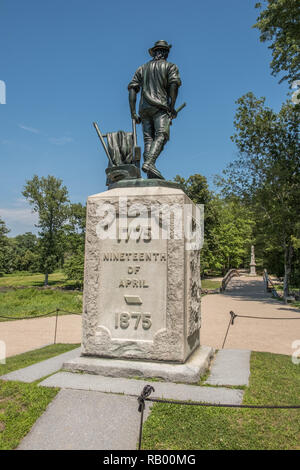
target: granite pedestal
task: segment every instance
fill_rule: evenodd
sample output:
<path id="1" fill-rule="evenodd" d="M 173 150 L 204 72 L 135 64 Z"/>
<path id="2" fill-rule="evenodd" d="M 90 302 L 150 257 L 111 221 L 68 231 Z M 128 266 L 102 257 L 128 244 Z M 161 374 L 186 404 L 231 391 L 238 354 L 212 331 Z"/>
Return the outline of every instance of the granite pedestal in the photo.
<path id="1" fill-rule="evenodd" d="M 81 358 L 65 365 L 66 369 L 79 370 L 106 375 L 123 376 L 125 371 L 135 370 L 134 375 L 155 376 L 158 363 L 168 369 L 168 364 L 182 366 L 190 357 L 199 374 L 203 373 L 212 354 L 211 348 L 200 349 L 201 310 L 200 251 L 202 236 L 201 212 L 180 188 L 173 187 L 152 186 L 116 188 L 88 197 L 87 212 L 82 349 Z M 158 376 L 172 380 L 168 373 L 159 371 Z M 100 368 L 98 358 L 105 359 Z M 139 365 L 146 373 L 138 371 Z"/>

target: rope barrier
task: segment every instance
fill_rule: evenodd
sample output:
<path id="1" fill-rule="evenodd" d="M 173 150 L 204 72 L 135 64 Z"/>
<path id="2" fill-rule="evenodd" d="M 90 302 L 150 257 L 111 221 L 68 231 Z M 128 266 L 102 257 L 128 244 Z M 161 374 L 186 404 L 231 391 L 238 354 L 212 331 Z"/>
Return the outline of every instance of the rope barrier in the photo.
<path id="1" fill-rule="evenodd" d="M 2 318 L 6 320 L 20 320 L 33 319 L 46 317 L 55 314 L 55 322 L 54 339 L 53 344 L 56 344 L 57 334 L 58 320 L 59 312 L 62 312 L 68 314 L 77 315 L 81 315 L 81 313 L 76 312 L 72 312 L 57 308 L 56 310 L 43 314 L 39 315 L 31 316 L 16 317 L 0 315 L 0 318 Z"/>
<path id="2" fill-rule="evenodd" d="M 0 315 L 0 318 L 3 318 L 9 320 L 15 320 L 32 319 L 39 318 L 51 315 L 54 313 L 61 312 L 69 314 L 77 315 L 81 315 L 81 313 L 77 312 L 72 312 L 60 309 L 54 309 L 56 310 L 47 313 L 33 316 L 29 316 L 17 317 L 8 316 Z"/>
<path id="3" fill-rule="evenodd" d="M 139 406 L 138 405 L 138 410 L 141 414 L 140 421 L 139 440 L 138 449 L 141 450 L 142 436 L 143 422 L 143 418 L 145 406 L 145 401 L 152 391 L 154 392 L 155 390 L 152 386 L 148 385 L 146 385 L 143 389 L 141 395 L 137 398 Z"/>
<path id="4" fill-rule="evenodd" d="M 241 318 L 269 320 L 300 320 L 300 316 L 298 317 L 261 317 L 255 316 L 241 315 L 235 314 L 232 310 L 228 313 L 230 314 L 230 318 L 223 342 L 222 349 L 224 349 L 224 346 L 229 332 L 230 326 L 234 324 L 235 318 Z"/>
<path id="5" fill-rule="evenodd" d="M 196 402 L 177 400 L 168 400 L 156 398 L 149 398 L 150 394 L 156 390 L 150 385 L 146 385 L 143 389 L 141 395 L 137 398 L 139 406 L 137 411 L 141 412 L 141 416 L 139 434 L 139 443 L 138 450 L 141 450 L 142 437 L 143 429 L 143 414 L 145 407 L 145 401 L 177 405 L 199 406 L 206 407 L 229 408 L 252 409 L 300 409 L 300 405 L 254 405 L 232 404 L 224 404 L 201 402 Z"/>

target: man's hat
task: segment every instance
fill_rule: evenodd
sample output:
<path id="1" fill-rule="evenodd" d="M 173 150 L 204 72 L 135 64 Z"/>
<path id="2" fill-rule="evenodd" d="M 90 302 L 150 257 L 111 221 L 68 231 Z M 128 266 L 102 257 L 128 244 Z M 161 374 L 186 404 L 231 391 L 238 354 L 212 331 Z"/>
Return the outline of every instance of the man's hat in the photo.
<path id="1" fill-rule="evenodd" d="M 168 51 L 169 51 L 172 46 L 173 45 L 169 44 L 164 40 L 158 40 L 160 41 L 156 41 L 154 46 L 153 47 L 149 49 L 149 53 L 153 58 L 154 54 L 154 51 L 158 49 L 164 49 Z"/>

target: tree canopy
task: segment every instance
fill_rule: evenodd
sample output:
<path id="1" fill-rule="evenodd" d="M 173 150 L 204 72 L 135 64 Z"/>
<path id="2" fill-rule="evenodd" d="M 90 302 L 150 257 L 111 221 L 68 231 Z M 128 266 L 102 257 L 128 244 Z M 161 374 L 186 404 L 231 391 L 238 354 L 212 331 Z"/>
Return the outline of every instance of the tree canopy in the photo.
<path id="1" fill-rule="evenodd" d="M 292 262 L 299 237 L 300 195 L 300 149 L 299 134 L 300 118 L 297 108 L 289 102 L 283 104 L 281 110 L 277 113 L 265 105 L 265 98 L 256 98 L 252 93 L 248 93 L 237 101 L 238 106 L 234 123 L 237 132 L 231 137 L 239 149 L 239 157 L 229 165 L 225 173 L 224 193 L 228 195 L 238 195 L 253 208 L 260 233 L 263 229 L 265 238 L 273 243 L 274 251 L 281 249 L 284 257 L 285 277 L 285 296 L 288 296 L 288 285 L 292 267 Z"/>
<path id="2" fill-rule="evenodd" d="M 270 65 L 272 70 L 272 75 L 277 75 L 282 72 L 284 74 L 280 81 L 287 80 L 291 83 L 295 80 L 300 78 L 300 4 L 299 0 L 265 0 L 264 3 L 266 7 L 260 14 L 254 27 L 260 29 L 260 39 L 262 42 L 271 41 L 270 48 L 272 52 L 272 61 Z M 254 5 L 258 8 L 262 8 L 262 1 Z"/>
<path id="3" fill-rule="evenodd" d="M 38 213 L 38 222 L 37 226 L 40 228 L 39 236 L 40 235 L 39 245 L 40 257 L 40 271 L 45 274 L 45 284 L 48 285 L 48 274 L 52 272 L 56 266 L 58 260 L 63 254 L 63 227 L 68 217 L 68 192 L 66 187 L 62 185 L 62 180 L 56 178 L 50 175 L 46 178 L 35 175 L 31 180 L 27 181 L 24 189 L 22 193 L 28 200 L 34 211 Z"/>

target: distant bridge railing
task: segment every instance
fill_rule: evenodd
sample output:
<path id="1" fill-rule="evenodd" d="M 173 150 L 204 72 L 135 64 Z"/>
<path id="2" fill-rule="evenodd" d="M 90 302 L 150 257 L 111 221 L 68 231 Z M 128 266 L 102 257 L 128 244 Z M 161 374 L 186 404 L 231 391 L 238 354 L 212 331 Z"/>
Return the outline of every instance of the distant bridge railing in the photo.
<path id="1" fill-rule="evenodd" d="M 230 269 L 224 277 L 222 281 L 221 287 L 220 288 L 220 292 L 224 292 L 227 286 L 231 279 L 235 276 L 240 276 L 240 274 L 238 270 L 236 269 Z"/>
<path id="2" fill-rule="evenodd" d="M 268 270 L 264 269 L 263 274 L 263 280 L 266 293 L 267 292 L 272 292 L 272 295 L 277 298 L 281 297 L 280 296 L 276 290 L 275 286 L 273 282 L 269 276 L 267 271 Z"/>

